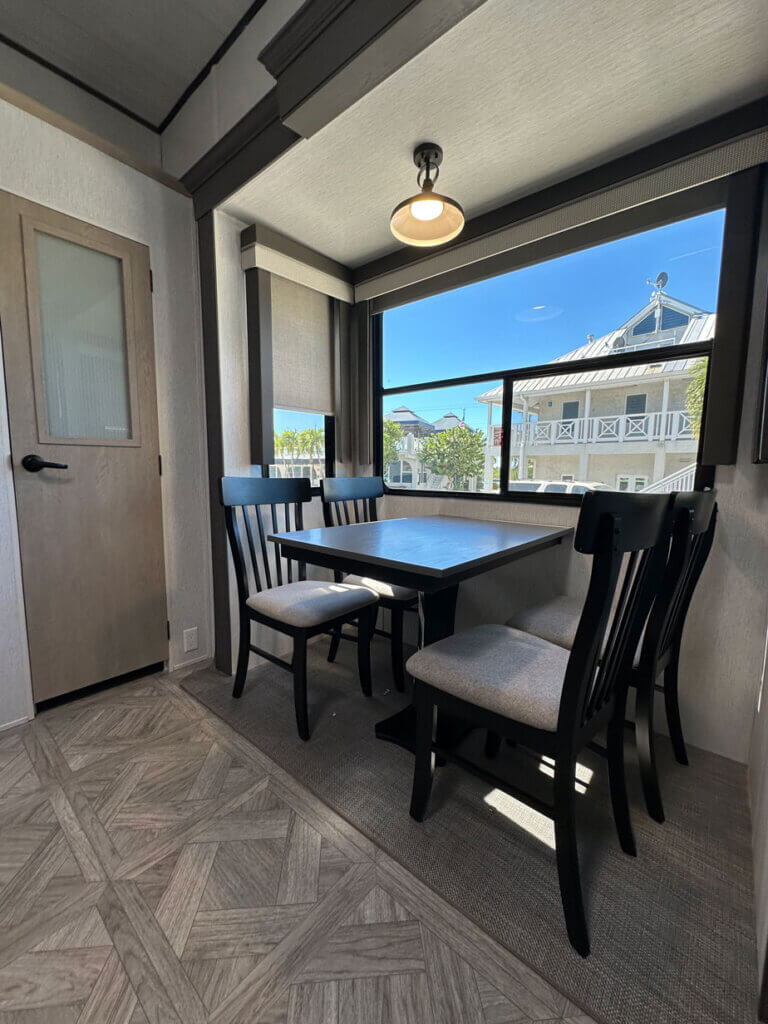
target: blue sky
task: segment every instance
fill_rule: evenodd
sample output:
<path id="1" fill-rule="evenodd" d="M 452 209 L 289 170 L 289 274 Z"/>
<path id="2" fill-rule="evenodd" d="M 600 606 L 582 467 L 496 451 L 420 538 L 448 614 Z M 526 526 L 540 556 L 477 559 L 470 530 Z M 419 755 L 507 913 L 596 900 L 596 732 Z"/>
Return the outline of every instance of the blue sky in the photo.
<path id="1" fill-rule="evenodd" d="M 653 288 L 645 283 L 664 270 L 669 276 L 666 293 L 710 311 L 715 311 L 725 211 L 715 211 L 507 274 L 388 311 L 384 315 L 384 387 L 391 387 L 546 362 L 585 343 L 589 332 L 598 337 L 617 327 L 648 302 Z M 436 392 L 385 396 L 384 412 L 404 404 L 432 422 L 450 410 L 461 415 L 464 408 L 469 425 L 486 428 L 486 410 L 472 399 L 488 387 L 475 385 Z"/>

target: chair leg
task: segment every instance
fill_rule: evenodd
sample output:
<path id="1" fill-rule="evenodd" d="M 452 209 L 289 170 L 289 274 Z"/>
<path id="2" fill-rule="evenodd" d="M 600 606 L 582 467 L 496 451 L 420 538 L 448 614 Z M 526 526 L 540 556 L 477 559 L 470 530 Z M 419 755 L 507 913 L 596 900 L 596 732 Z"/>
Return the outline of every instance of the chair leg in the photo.
<path id="1" fill-rule="evenodd" d="M 491 759 L 495 758 L 497 755 L 501 745 L 502 738 L 498 733 L 488 730 L 486 734 L 485 747 L 484 751 L 486 758 Z"/>
<path id="2" fill-rule="evenodd" d="M 358 670 L 361 688 L 364 695 L 368 697 L 372 696 L 372 687 L 370 657 L 370 651 L 371 641 L 374 633 L 377 609 L 376 604 L 360 610 L 358 621 L 358 633 L 357 652 Z"/>
<path id="3" fill-rule="evenodd" d="M 642 786 L 646 805 L 649 815 L 659 823 L 663 823 L 665 819 L 655 756 L 654 727 L 655 685 L 653 679 L 640 677 L 638 681 L 635 716 L 635 733 Z"/>
<path id="4" fill-rule="evenodd" d="M 575 814 L 575 762 L 567 758 L 558 758 L 555 765 L 554 790 L 554 814 L 556 857 L 561 898 L 569 940 L 574 949 L 583 957 L 588 956 L 590 951 L 588 933 L 584 909 L 579 869 Z"/>
<path id="5" fill-rule="evenodd" d="M 333 630 L 327 658 L 328 662 L 333 663 L 337 655 L 341 641 L 341 627 Z"/>
<path id="6" fill-rule="evenodd" d="M 404 611 L 402 607 L 392 607 L 390 611 L 391 627 L 391 660 L 392 672 L 396 689 L 402 693 L 405 688 L 405 678 L 403 644 L 403 629 Z"/>
<path id="7" fill-rule="evenodd" d="M 621 701 L 608 725 L 607 734 L 607 754 L 610 790 L 614 819 L 620 844 L 623 851 L 631 856 L 636 856 L 636 846 L 632 826 L 625 777 L 624 730 L 625 701 Z"/>
<path id="8" fill-rule="evenodd" d="M 295 713 L 298 733 L 300 738 L 305 741 L 309 740 L 310 736 L 307 701 L 306 668 L 307 646 L 306 636 L 300 634 L 294 638 L 293 667 Z"/>
<path id="9" fill-rule="evenodd" d="M 239 639 L 238 658 L 233 689 L 233 698 L 240 698 L 243 692 L 248 666 L 250 654 L 250 627 L 251 619 L 246 615 L 241 612 L 240 619 L 240 632 Z"/>
<path id="10" fill-rule="evenodd" d="M 435 764 L 435 756 L 433 752 L 433 745 L 436 733 L 437 709 L 428 695 L 425 685 L 415 679 L 413 699 L 416 712 L 416 726 L 414 771 L 410 815 L 417 821 L 421 822 L 425 817 L 431 793 Z"/>
<path id="11" fill-rule="evenodd" d="M 689 765 L 686 747 L 684 740 L 680 715 L 678 695 L 678 675 L 679 647 L 676 647 L 669 663 L 664 673 L 664 692 L 666 712 L 670 735 L 676 759 L 680 764 Z"/>

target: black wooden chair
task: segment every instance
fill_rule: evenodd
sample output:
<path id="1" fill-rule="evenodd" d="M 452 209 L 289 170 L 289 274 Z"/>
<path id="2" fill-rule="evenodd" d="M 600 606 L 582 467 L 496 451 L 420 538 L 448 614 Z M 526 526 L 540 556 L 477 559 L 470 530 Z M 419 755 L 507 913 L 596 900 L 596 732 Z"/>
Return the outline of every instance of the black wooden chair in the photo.
<path id="1" fill-rule="evenodd" d="M 665 821 L 656 765 L 654 739 L 654 692 L 663 691 L 668 727 L 676 759 L 682 764 L 688 763 L 681 722 L 678 695 L 678 671 L 681 639 L 690 602 L 712 546 L 717 514 L 714 491 L 702 492 L 681 492 L 675 495 L 673 532 L 664 576 L 650 614 L 640 650 L 630 673 L 629 684 L 638 688 L 634 723 L 643 791 L 649 815 L 659 822 Z M 508 621 L 509 625 L 571 650 L 574 640 L 580 612 L 578 599 L 563 595 L 521 610 Z M 656 682 L 663 672 L 663 685 Z"/>
<path id="2" fill-rule="evenodd" d="M 593 556 L 590 583 L 571 651 L 505 625 L 481 625 L 423 648 L 408 660 L 407 669 L 415 677 L 414 700 L 418 717 L 411 815 L 420 822 L 426 813 L 437 755 L 453 761 L 554 819 L 559 886 L 570 943 L 584 957 L 590 949 L 582 896 L 575 824 L 575 772 L 578 755 L 600 731 L 607 730 L 607 752 L 613 813 L 622 850 L 633 856 L 636 852 L 624 779 L 624 720 L 627 686 L 627 664 L 631 662 L 654 595 L 663 574 L 671 524 L 671 495 L 588 492 L 584 498 L 574 544 L 576 550 Z M 441 711 L 489 731 L 489 737 L 502 737 L 554 760 L 553 801 L 549 804 L 511 785 L 452 749 L 442 748 L 437 741 L 437 719 Z"/>
<path id="3" fill-rule="evenodd" d="M 242 695 L 250 653 L 255 653 L 293 673 L 295 711 L 299 737 L 309 740 L 306 679 L 306 642 L 314 636 L 340 628 L 345 623 L 358 622 L 358 668 L 363 695 L 371 696 L 370 647 L 376 612 L 376 596 L 366 587 L 306 579 L 306 565 L 297 562 L 295 581 L 292 560 L 285 560 L 285 583 L 278 544 L 267 540 L 268 534 L 303 528 L 302 506 L 311 500 L 309 479 L 273 479 L 225 477 L 220 480 L 221 501 L 224 506 L 227 532 L 233 556 L 238 590 L 240 625 L 239 649 L 233 696 L 238 698 Z M 260 623 L 293 638 L 293 655 L 290 663 L 251 643 L 251 622 Z"/>
<path id="4" fill-rule="evenodd" d="M 687 766 L 688 760 L 681 722 L 678 695 L 678 674 L 681 639 L 689 606 L 713 543 L 717 514 L 714 491 L 702 492 L 682 492 L 676 495 L 672 538 L 665 574 L 651 610 L 639 655 L 632 668 L 628 681 L 636 688 L 635 729 L 641 777 L 646 804 L 650 815 L 660 823 L 665 820 L 656 764 L 654 742 L 654 714 L 655 694 L 658 690 L 664 694 L 666 714 L 672 746 L 678 762 Z M 663 684 L 656 683 L 663 672 Z"/>
<path id="5" fill-rule="evenodd" d="M 338 477 L 321 480 L 321 493 L 325 526 L 339 526 L 378 520 L 376 500 L 384 494 L 382 477 Z M 379 605 L 390 611 L 391 633 L 376 628 L 378 634 L 390 637 L 392 673 L 397 690 L 403 691 L 405 682 L 403 643 L 404 612 L 416 609 L 418 602 L 418 592 L 412 589 L 380 581 L 374 578 L 355 575 L 343 576 L 337 572 L 336 581 L 367 587 L 377 595 Z M 332 637 L 328 658 L 332 663 L 335 659 L 341 639 L 355 639 L 337 630 Z"/>

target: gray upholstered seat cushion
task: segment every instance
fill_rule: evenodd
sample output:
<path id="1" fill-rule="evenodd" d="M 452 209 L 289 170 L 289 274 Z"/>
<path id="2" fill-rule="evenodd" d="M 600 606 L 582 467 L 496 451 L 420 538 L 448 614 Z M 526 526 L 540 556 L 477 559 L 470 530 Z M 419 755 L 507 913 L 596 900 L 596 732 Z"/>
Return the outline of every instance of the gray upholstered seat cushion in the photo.
<path id="1" fill-rule="evenodd" d="M 364 586 L 373 591 L 380 597 L 384 597 L 397 601 L 409 602 L 415 600 L 418 596 L 418 592 L 412 589 L 377 580 L 373 578 L 354 575 L 349 575 L 344 578 L 344 582 L 354 585 Z"/>
<path id="2" fill-rule="evenodd" d="M 561 694 L 569 652 L 554 644 L 505 625 L 485 624 L 454 635 L 422 649 L 407 660 L 407 670 L 418 679 L 468 702 L 539 729 L 556 731 Z"/>
<path id="3" fill-rule="evenodd" d="M 568 650 L 572 648 L 583 606 L 583 601 L 563 595 L 541 603 L 524 608 L 507 620 L 507 625 L 546 640 Z"/>
<path id="4" fill-rule="evenodd" d="M 370 589 L 345 583 L 314 581 L 297 581 L 251 595 L 246 602 L 249 607 L 263 615 L 297 628 L 309 628 L 353 612 L 376 602 L 378 598 Z"/>

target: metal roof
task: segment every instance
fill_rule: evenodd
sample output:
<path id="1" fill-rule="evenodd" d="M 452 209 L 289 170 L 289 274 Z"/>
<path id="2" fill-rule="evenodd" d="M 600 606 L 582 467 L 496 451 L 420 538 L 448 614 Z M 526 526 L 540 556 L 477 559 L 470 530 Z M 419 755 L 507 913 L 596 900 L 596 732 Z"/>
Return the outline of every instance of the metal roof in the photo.
<path id="1" fill-rule="evenodd" d="M 468 427 L 464 420 L 460 419 L 456 414 L 449 412 L 432 424 L 436 431 L 443 431 L 457 427 Z"/>
<path id="2" fill-rule="evenodd" d="M 625 336 L 627 327 L 641 317 L 638 313 L 620 328 L 552 360 L 552 366 L 572 361 L 603 356 L 615 351 L 646 353 L 650 362 L 636 366 L 625 366 L 569 374 L 566 370 L 562 375 L 524 380 L 514 383 L 514 402 L 522 395 L 536 395 L 575 390 L 587 387 L 603 387 L 616 382 L 627 384 L 646 379 L 650 376 L 667 377 L 688 376 L 699 357 L 668 361 L 662 364 L 653 364 L 653 349 L 663 345 L 693 343 L 714 338 L 716 314 L 699 311 L 693 313 L 686 329 L 676 338 L 670 336 L 670 331 L 662 331 L 652 343 L 616 346 L 616 342 Z M 502 404 L 503 385 L 500 385 L 477 397 L 478 401 L 488 404 Z M 675 306 L 684 305 L 676 301 Z"/>
<path id="3" fill-rule="evenodd" d="M 383 419 L 403 425 L 408 424 L 417 424 L 426 428 L 430 431 L 434 429 L 432 424 L 418 415 L 410 409 L 404 406 L 400 406 L 385 415 Z"/>

